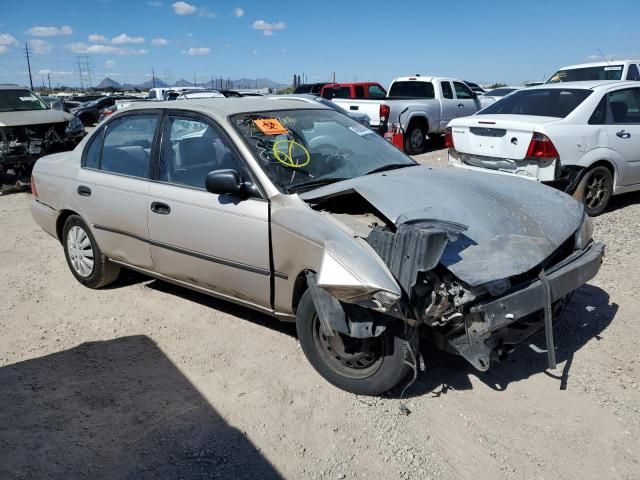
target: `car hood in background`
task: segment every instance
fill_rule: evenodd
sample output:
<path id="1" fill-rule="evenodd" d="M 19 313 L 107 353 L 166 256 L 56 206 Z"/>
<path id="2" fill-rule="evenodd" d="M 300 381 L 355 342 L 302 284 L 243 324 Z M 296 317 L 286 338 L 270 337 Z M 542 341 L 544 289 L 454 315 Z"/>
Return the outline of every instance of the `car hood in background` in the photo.
<path id="1" fill-rule="evenodd" d="M 56 109 L 49 109 L 47 110 L 36 110 L 24 111 L 2 112 L 0 114 L 0 126 L 10 127 L 57 123 L 66 122 L 70 121 L 74 116 L 70 114 Z"/>
<path id="2" fill-rule="evenodd" d="M 340 182 L 303 193 L 299 196 L 309 203 L 318 204 L 327 199 L 355 193 L 359 194 L 389 221 L 396 224 L 418 219 L 435 219 L 467 225 L 468 229 L 455 241 L 448 244 L 440 262 L 462 281 L 474 286 L 524 273 L 539 265 L 565 242 L 580 226 L 584 213 L 582 205 L 558 190 L 524 179 L 493 175 L 488 173 L 439 169 L 434 169 L 424 166 L 416 166 L 383 173 L 370 175 Z"/>

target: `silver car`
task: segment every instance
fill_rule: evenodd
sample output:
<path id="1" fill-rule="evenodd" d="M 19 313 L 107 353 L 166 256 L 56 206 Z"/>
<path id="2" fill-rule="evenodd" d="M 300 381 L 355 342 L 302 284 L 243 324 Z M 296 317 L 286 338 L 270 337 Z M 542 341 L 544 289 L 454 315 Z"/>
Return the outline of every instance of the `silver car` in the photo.
<path id="1" fill-rule="evenodd" d="M 483 372 L 533 334 L 544 329 L 553 364 L 553 320 L 558 318 L 571 293 L 598 273 L 604 248 L 591 240 L 591 224 L 581 205 L 563 193 L 523 179 L 509 179 L 480 173 L 438 170 L 419 165 L 370 130 L 346 116 L 321 105 L 297 101 L 229 98 L 222 101 L 191 100 L 133 105 L 104 122 L 72 152 L 46 156 L 35 165 L 32 215 L 42 228 L 62 243 L 69 268 L 80 284 L 97 289 L 114 281 L 123 267 L 259 310 L 282 320 L 296 322 L 299 341 L 309 361 L 325 379 L 345 390 L 361 394 L 379 394 L 397 385 L 417 365 L 419 332 L 424 332 L 437 347 L 458 353 Z"/>

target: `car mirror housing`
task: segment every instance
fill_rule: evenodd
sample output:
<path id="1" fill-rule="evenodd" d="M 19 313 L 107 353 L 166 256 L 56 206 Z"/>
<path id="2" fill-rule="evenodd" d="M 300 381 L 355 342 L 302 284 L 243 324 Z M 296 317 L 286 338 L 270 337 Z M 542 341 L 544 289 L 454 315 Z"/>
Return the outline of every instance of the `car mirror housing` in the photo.
<path id="1" fill-rule="evenodd" d="M 208 174 L 205 180 L 205 187 L 208 192 L 221 195 L 224 194 L 229 194 L 244 197 L 248 196 L 245 183 L 242 179 L 237 171 L 233 169 L 214 170 Z"/>

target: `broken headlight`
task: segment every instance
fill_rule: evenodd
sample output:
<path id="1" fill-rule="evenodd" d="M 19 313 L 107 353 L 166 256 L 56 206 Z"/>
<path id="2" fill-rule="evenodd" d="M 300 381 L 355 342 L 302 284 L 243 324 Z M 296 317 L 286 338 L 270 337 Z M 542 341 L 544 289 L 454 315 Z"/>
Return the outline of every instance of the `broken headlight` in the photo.
<path id="1" fill-rule="evenodd" d="M 583 250 L 591 242 L 593 234 L 593 224 L 591 218 L 585 213 L 581 225 L 575 234 L 575 241 L 574 248 L 577 250 Z"/>
<path id="2" fill-rule="evenodd" d="M 68 123 L 65 132 L 68 134 L 77 134 L 82 132 L 84 128 L 84 127 L 81 121 L 78 117 L 74 116 L 73 117 Z"/>

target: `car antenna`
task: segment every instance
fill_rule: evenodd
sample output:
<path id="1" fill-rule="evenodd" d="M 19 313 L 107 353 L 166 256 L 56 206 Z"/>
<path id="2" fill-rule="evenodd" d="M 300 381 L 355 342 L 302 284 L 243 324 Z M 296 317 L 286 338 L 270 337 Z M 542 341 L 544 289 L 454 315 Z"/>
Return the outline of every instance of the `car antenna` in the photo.
<path id="1" fill-rule="evenodd" d="M 610 63 L 609 61 L 599 48 L 597 50 L 600 55 L 605 61 L 608 64 L 606 65 L 610 65 Z"/>

